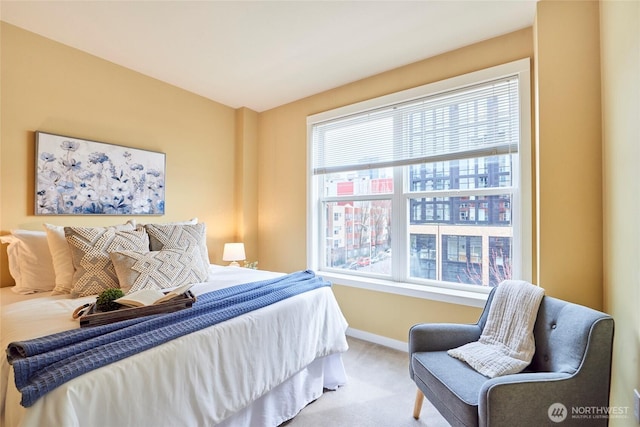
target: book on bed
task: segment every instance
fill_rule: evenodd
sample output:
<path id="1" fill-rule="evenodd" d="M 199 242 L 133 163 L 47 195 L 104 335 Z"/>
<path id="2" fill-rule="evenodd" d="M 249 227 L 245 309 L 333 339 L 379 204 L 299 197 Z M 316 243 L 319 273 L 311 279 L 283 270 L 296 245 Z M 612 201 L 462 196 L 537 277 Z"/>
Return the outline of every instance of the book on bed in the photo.
<path id="1" fill-rule="evenodd" d="M 169 292 L 165 293 L 157 289 L 140 289 L 115 300 L 119 304 L 130 307 L 139 307 L 160 304 L 173 299 L 186 293 L 194 284 L 185 284 Z"/>

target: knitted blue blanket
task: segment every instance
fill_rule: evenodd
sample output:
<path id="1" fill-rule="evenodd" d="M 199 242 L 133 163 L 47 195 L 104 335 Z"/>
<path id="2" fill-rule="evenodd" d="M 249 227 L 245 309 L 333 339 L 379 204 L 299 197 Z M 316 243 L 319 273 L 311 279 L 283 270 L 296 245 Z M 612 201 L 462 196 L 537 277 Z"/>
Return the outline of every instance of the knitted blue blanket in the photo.
<path id="1" fill-rule="evenodd" d="M 65 382 L 92 370 L 120 360 L 171 340 L 285 299 L 311 290 L 331 285 L 308 270 L 290 274 L 280 277 L 231 287 L 199 295 L 191 308 L 167 314 L 155 315 L 89 328 L 71 330 L 31 340 L 11 343 L 7 349 L 8 361 L 13 365 L 16 385 L 22 395 L 21 404 L 26 407 L 31 406 L 37 399 Z"/>

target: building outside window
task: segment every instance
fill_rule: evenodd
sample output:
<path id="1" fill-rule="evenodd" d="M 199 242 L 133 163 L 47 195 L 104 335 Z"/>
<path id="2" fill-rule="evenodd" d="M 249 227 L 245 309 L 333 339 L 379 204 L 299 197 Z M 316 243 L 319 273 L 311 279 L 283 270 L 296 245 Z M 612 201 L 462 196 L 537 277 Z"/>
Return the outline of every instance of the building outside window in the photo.
<path id="1" fill-rule="evenodd" d="M 530 270 L 524 257 L 530 249 L 530 228 L 526 214 L 530 212 L 529 175 L 528 61 L 521 61 L 479 73 L 477 82 L 471 75 L 423 88 L 424 95 L 401 100 L 402 94 L 396 94 L 397 102 L 390 102 L 388 97 L 359 105 L 309 117 L 310 168 L 309 247 L 311 267 L 320 271 L 341 273 L 363 278 L 373 277 L 397 283 L 414 283 L 447 287 L 463 286 L 470 289 L 480 286 L 494 286 L 504 279 L 526 278 Z"/>

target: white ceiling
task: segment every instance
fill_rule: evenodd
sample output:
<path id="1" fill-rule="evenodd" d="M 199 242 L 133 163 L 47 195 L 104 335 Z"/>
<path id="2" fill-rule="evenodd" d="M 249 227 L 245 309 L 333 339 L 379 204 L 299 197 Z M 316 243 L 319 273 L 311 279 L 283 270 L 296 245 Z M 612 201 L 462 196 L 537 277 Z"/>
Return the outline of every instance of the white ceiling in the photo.
<path id="1" fill-rule="evenodd" d="M 260 112 L 320 92 L 454 49 L 532 25 L 536 0 L 509 0 L 325 1 L 21 1 L 0 1 L 1 20 L 232 107 L 247 107 Z"/>

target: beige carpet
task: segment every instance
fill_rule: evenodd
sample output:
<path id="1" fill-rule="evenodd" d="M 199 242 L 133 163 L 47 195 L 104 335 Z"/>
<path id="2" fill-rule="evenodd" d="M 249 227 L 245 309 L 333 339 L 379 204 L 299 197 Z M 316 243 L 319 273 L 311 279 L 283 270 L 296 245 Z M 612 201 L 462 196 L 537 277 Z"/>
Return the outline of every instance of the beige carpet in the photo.
<path id="1" fill-rule="evenodd" d="M 327 391 L 318 399 L 307 406 L 293 419 L 285 423 L 280 427 L 416 427 L 420 426 L 445 427 L 450 426 L 425 398 L 419 421 L 412 417 L 416 388 L 408 373 L 408 354 L 403 352 L 349 337 L 350 350 L 342 356 L 348 377 L 348 383 L 335 391 Z"/>

